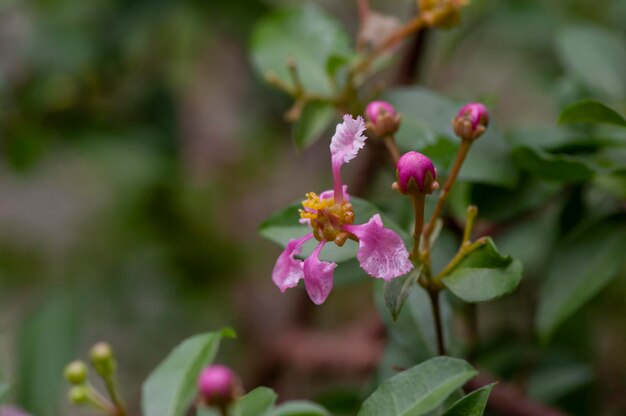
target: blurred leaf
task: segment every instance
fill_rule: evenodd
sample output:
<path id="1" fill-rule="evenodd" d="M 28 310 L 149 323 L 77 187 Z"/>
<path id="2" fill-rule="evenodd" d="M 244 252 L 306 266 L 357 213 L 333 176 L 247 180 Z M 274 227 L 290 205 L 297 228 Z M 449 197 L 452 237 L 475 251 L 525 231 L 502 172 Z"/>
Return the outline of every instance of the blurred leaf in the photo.
<path id="1" fill-rule="evenodd" d="M 1 384 L 0 385 L 0 405 L 4 403 L 6 400 L 10 391 L 10 387 L 8 384 L 4 383 L 3 383 Z"/>
<path id="2" fill-rule="evenodd" d="M 382 383 L 373 394 L 367 398 L 358 414 L 360 416 L 378 416 L 382 415 L 391 416 L 417 416 L 425 414 L 435 409 L 451 394 L 478 373 L 468 363 L 460 359 L 448 357 L 436 357 L 402 372 Z"/>
<path id="3" fill-rule="evenodd" d="M 150 375 L 143 385 L 142 408 L 144 416 L 180 416 L 184 415 L 191 403 L 195 394 L 197 378 L 203 367 L 211 363 L 216 355 L 222 337 L 234 337 L 233 329 L 226 329 L 219 332 L 212 332 L 196 335 L 184 341 L 175 348 L 168 356 Z"/>
<path id="4" fill-rule="evenodd" d="M 455 403 L 442 414 L 442 416 L 482 416 L 486 406 L 491 391 L 496 383 L 492 383 L 470 393 Z"/>
<path id="5" fill-rule="evenodd" d="M 562 365 L 549 367 L 543 366 L 537 366 L 537 371 L 534 372 L 529 380 L 528 391 L 529 396 L 544 403 L 554 403 L 566 395 L 592 382 L 594 377 L 593 370 L 591 366 L 587 364 L 580 364 L 569 363 Z"/>
<path id="6" fill-rule="evenodd" d="M 22 407 L 34 415 L 43 416 L 58 416 L 59 395 L 64 384 L 62 378 L 63 367 L 74 357 L 74 348 L 78 336 L 79 320 L 80 314 L 77 310 L 72 292 L 67 289 L 53 294 L 33 312 L 31 316 L 23 323 L 18 341 L 19 360 L 18 375 L 19 385 L 17 401 Z"/>
<path id="7" fill-rule="evenodd" d="M 259 228 L 259 233 L 264 237 L 284 247 L 292 239 L 301 237 L 311 232 L 311 229 L 306 225 L 298 223 L 300 216 L 298 210 L 302 208 L 301 204 L 297 203 L 277 212 L 264 221 Z M 369 202 L 363 199 L 350 196 L 350 203 L 354 206 L 355 219 L 355 223 L 359 224 L 367 222 L 373 215 L 380 213 L 385 226 L 395 231 L 402 237 L 405 242 L 410 238 L 405 231 L 392 220 L 384 214 L 375 206 Z M 357 244 L 349 239 L 343 247 L 339 247 L 334 244 L 327 244 L 324 248 L 320 257 L 327 261 L 342 262 L 356 257 Z M 312 252 L 316 245 L 317 241 L 313 240 L 308 242 L 303 246 L 302 257 L 306 257 Z"/>
<path id="8" fill-rule="evenodd" d="M 328 411 L 318 404 L 306 401 L 290 401 L 279 406 L 269 412 L 267 416 L 332 416 Z"/>
<path id="9" fill-rule="evenodd" d="M 626 127 L 626 121 L 623 116 L 600 102 L 593 100 L 582 100 L 567 106 L 561 113 L 559 117 L 559 123 L 562 124 L 587 122 L 592 123 L 599 123 L 612 124 Z"/>
<path id="10" fill-rule="evenodd" d="M 624 263 L 623 253 L 626 246 L 626 219 L 619 217 L 607 217 L 589 224 L 584 224 L 573 231 L 558 247 L 551 259 L 545 282 L 541 290 L 536 319 L 536 326 L 539 333 L 544 340 L 550 337 L 556 328 L 586 303 L 612 280 Z"/>
<path id="11" fill-rule="evenodd" d="M 538 148 L 518 147 L 513 150 L 513 157 L 517 165 L 535 175 L 548 180 L 567 182 L 581 182 L 591 179 L 598 172 L 604 172 L 604 170 L 587 159 L 583 157 L 564 154 L 552 154 Z"/>
<path id="12" fill-rule="evenodd" d="M 335 117 L 336 111 L 333 105 L 327 102 L 315 101 L 306 104 L 300 117 L 294 126 L 294 140 L 297 146 L 301 149 L 305 149 L 314 143 L 329 126 Z"/>
<path id="13" fill-rule="evenodd" d="M 450 164 L 457 150 L 459 140 L 454 133 L 451 124 L 461 105 L 445 97 L 427 89 L 419 87 L 393 89 L 383 97 L 392 103 L 400 113 L 404 115 L 402 125 L 396 136 L 399 146 L 403 151 L 416 150 L 426 153 L 434 160 L 438 168 Z M 476 141 L 465 162 L 459 176 L 460 180 L 492 184 L 507 187 L 513 187 L 517 180 L 517 174 L 510 160 L 509 147 L 496 127 L 495 123 L 491 123 L 485 135 Z"/>
<path id="14" fill-rule="evenodd" d="M 265 387 L 258 387 L 237 400 L 231 412 L 233 416 L 257 416 L 262 415 L 269 411 L 274 405 L 278 396 L 272 389 Z"/>
<path id="15" fill-rule="evenodd" d="M 563 64 L 572 74 L 583 82 L 591 90 L 603 96 L 618 100 L 624 100 L 626 92 L 626 45 L 623 38 L 620 34 L 611 32 L 602 28 L 590 26 L 572 26 L 562 31 L 557 38 L 557 51 Z"/>
<path id="16" fill-rule="evenodd" d="M 502 296 L 516 289 L 522 276 L 522 264 L 518 261 L 509 256 L 502 256 L 497 250 L 491 238 L 488 238 L 488 243 L 476 250 L 460 263 L 450 274 L 443 278 L 444 284 L 457 296 L 467 302 L 482 302 Z"/>
<path id="17" fill-rule="evenodd" d="M 422 268 L 421 266 L 416 269 L 403 276 L 385 282 L 383 292 L 384 296 L 385 306 L 391 314 L 393 320 L 396 320 L 403 306 L 416 282 L 416 280 L 419 276 Z"/>
<path id="18" fill-rule="evenodd" d="M 305 90 L 312 93 L 330 95 L 333 91 L 333 87 L 327 72 L 327 67 L 329 60 L 337 61 L 338 57 L 346 56 L 351 54 L 349 36 L 344 32 L 340 23 L 312 3 L 298 9 L 278 10 L 258 22 L 253 31 L 251 44 L 252 60 L 257 71 L 264 77 L 270 72 L 274 74 L 286 84 L 293 86 L 293 82 L 287 66 L 289 60 L 293 59 L 297 66 L 298 75 Z"/>

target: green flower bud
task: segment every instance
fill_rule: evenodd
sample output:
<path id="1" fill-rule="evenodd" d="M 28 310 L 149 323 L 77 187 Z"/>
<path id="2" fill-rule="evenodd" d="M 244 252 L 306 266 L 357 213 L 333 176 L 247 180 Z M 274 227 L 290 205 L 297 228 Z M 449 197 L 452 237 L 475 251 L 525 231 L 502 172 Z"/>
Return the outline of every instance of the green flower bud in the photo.
<path id="1" fill-rule="evenodd" d="M 65 378 L 67 382 L 73 385 L 80 385 L 84 383 L 87 379 L 88 371 L 87 367 L 83 361 L 78 360 L 70 363 L 65 367 L 64 374 Z"/>
<path id="2" fill-rule="evenodd" d="M 69 402 L 76 405 L 82 405 L 87 403 L 89 399 L 89 394 L 87 386 L 74 386 L 69 390 L 68 397 Z"/>
<path id="3" fill-rule="evenodd" d="M 90 353 L 90 357 L 95 370 L 101 377 L 109 377 L 113 375 L 115 371 L 115 360 L 114 360 L 112 347 L 107 342 L 99 342 L 93 346 Z"/>

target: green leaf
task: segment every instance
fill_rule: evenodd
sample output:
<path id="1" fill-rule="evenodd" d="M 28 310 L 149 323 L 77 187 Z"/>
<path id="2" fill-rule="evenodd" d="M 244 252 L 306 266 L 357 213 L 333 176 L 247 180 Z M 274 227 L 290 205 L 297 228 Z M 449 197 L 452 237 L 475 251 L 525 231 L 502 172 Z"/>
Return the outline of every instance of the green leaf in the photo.
<path id="1" fill-rule="evenodd" d="M 459 140 L 453 132 L 452 121 L 462 105 L 432 91 L 419 87 L 393 89 L 384 95 L 384 99 L 392 103 L 400 113 L 404 115 L 402 125 L 396 136 L 399 146 L 403 151 L 416 150 L 428 154 L 440 170 L 449 167 L 457 151 Z M 486 133 L 473 146 L 459 174 L 459 180 L 484 183 L 513 188 L 517 181 L 517 173 L 511 161 L 509 147 L 500 133 L 495 123 L 491 123 Z"/>
<path id="2" fill-rule="evenodd" d="M 10 391 L 10 387 L 8 384 L 4 383 L 3 383 L 1 384 L 0 385 L 0 405 L 4 403 L 6 400 Z"/>
<path id="3" fill-rule="evenodd" d="M 562 243 L 558 246 L 549 263 L 549 269 L 540 294 L 536 322 L 537 330 L 545 342 L 557 328 L 561 324 L 579 309 L 608 284 L 616 275 L 624 263 L 624 247 L 626 247 L 626 219 L 622 217 L 607 217 L 589 224 L 585 224 L 579 227 Z"/>
<path id="4" fill-rule="evenodd" d="M 18 340 L 19 361 L 18 366 L 18 378 L 21 387 L 17 391 L 17 400 L 20 406 L 34 415 L 49 416 L 55 416 L 59 414 L 58 404 L 63 384 L 61 383 L 63 368 L 74 357 L 81 317 L 73 291 L 64 289 L 49 296 L 43 304 L 39 305 L 22 325 Z"/>
<path id="5" fill-rule="evenodd" d="M 482 416 L 484 412 L 491 391 L 496 383 L 492 383 L 472 392 L 459 400 L 455 403 L 442 414 L 442 416 Z"/>
<path id="6" fill-rule="evenodd" d="M 597 123 L 612 124 L 624 127 L 626 127 L 626 121 L 623 116 L 618 113 L 614 110 L 597 101 L 596 100 L 585 100 L 579 101 L 568 106 L 562 111 L 559 117 L 559 124 L 588 122 L 591 123 Z"/>
<path id="7" fill-rule="evenodd" d="M 259 232 L 262 236 L 284 247 L 291 239 L 295 239 L 303 236 L 311 232 L 309 227 L 298 222 L 300 218 L 298 210 L 302 208 L 301 204 L 297 203 L 289 206 L 279 211 L 271 216 L 260 225 Z M 381 213 L 380 209 L 364 199 L 350 196 L 350 203 L 354 206 L 355 219 L 355 223 L 359 224 L 367 222 L 374 214 L 380 213 L 385 226 L 395 231 L 402 237 L 405 242 L 409 241 L 409 236 L 403 229 L 387 216 Z M 334 244 L 327 244 L 322 252 L 320 257 L 324 260 L 328 261 L 343 262 L 355 258 L 358 244 L 351 240 L 348 240 L 343 247 L 339 247 Z M 302 254 L 303 258 L 307 256 L 315 249 L 316 241 L 309 241 L 303 247 Z"/>
<path id="8" fill-rule="evenodd" d="M 237 400 L 235 403 L 231 412 L 233 416 L 259 416 L 264 414 L 273 408 L 278 396 L 272 389 L 265 387 L 258 387 Z"/>
<path id="9" fill-rule="evenodd" d="M 564 182 L 582 182 L 591 179 L 595 174 L 604 172 L 604 170 L 597 166 L 587 159 L 583 157 L 563 154 L 552 154 L 538 148 L 522 147 L 518 147 L 513 150 L 513 157 L 517 165 L 535 175 L 548 180 Z"/>
<path id="10" fill-rule="evenodd" d="M 336 113 L 334 106 L 330 103 L 317 101 L 306 104 L 300 117 L 294 126 L 294 140 L 296 144 L 300 149 L 304 149 L 312 145 L 329 126 L 335 117 Z"/>
<path id="11" fill-rule="evenodd" d="M 443 283 L 457 296 L 467 302 L 481 302 L 491 300 L 511 292 L 516 289 L 522 276 L 522 264 L 518 261 L 509 256 L 501 256 L 491 238 L 488 238 L 487 243 L 472 253 L 465 259 L 449 274 L 443 278 Z"/>
<path id="12" fill-rule="evenodd" d="M 383 382 L 373 394 L 367 398 L 358 414 L 360 416 L 417 416 L 425 414 L 437 408 L 447 397 L 477 374 L 470 364 L 460 359 L 448 357 L 436 357 L 413 367 Z"/>
<path id="13" fill-rule="evenodd" d="M 191 403 L 195 394 L 197 377 L 202 369 L 213 361 L 219 347 L 219 343 L 223 337 L 234 337 L 234 332 L 231 328 L 218 332 L 212 332 L 196 335 L 184 341 L 175 348 L 168 356 L 150 375 L 143 385 L 142 406 L 144 416 L 180 416 L 184 415 Z"/>
<path id="14" fill-rule="evenodd" d="M 397 320 L 399 314 L 412 289 L 415 285 L 417 279 L 421 271 L 422 267 L 420 266 L 419 268 L 403 276 L 385 282 L 383 292 L 385 306 L 391 314 L 393 321 Z"/>
<path id="15" fill-rule="evenodd" d="M 330 95 L 333 91 L 333 86 L 327 72 L 328 65 L 336 70 L 336 65 L 327 63 L 332 59 L 334 63 L 339 57 L 351 55 L 350 42 L 340 23 L 313 4 L 309 4 L 301 8 L 278 10 L 258 22 L 253 31 L 251 45 L 253 65 L 263 78 L 270 72 L 287 84 L 293 86 L 293 82 L 288 69 L 287 63 L 291 59 L 296 63 L 298 75 L 305 90 L 312 93 Z"/>
<path id="16" fill-rule="evenodd" d="M 580 80 L 592 91 L 605 97 L 621 101 L 625 98 L 626 88 L 626 46 L 622 36 L 599 27 L 587 26 L 572 26 L 562 31 L 557 38 L 557 52 L 564 65 L 573 76 Z"/>
<path id="17" fill-rule="evenodd" d="M 528 385 L 528 396 L 545 403 L 555 403 L 563 397 L 592 383 L 594 379 L 594 372 L 592 366 L 588 364 L 574 363 L 570 363 L 555 365 L 552 362 L 542 366 L 537 366 L 530 379 Z"/>
<path id="18" fill-rule="evenodd" d="M 268 416 L 332 416 L 326 409 L 319 405 L 308 401 L 292 401 L 283 404 L 277 407 L 268 414 Z"/>

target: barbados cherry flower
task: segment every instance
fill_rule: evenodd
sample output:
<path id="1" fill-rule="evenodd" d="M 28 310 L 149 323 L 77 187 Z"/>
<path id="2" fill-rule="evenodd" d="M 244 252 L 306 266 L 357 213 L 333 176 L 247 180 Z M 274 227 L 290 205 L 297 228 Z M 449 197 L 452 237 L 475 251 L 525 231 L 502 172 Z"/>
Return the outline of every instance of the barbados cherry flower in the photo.
<path id="1" fill-rule="evenodd" d="M 332 242 L 341 247 L 348 238 L 359 242 L 357 257 L 361 268 L 374 277 L 389 280 L 407 273 L 413 268 L 408 252 L 401 238 L 396 232 L 384 227 L 380 215 L 376 214 L 365 224 L 354 225 L 354 214 L 346 186 L 341 183 L 341 167 L 356 157 L 357 153 L 365 144 L 365 123 L 362 117 L 353 118 L 349 115 L 345 115 L 342 123 L 338 124 L 330 145 L 332 171 L 334 179 L 334 188 L 319 195 L 312 192 L 306 194 L 307 199 L 302 202 L 303 207 L 300 211 L 301 221 L 311 227 L 311 232 L 300 238 L 290 240 L 277 260 L 272 273 L 272 280 L 282 292 L 297 285 L 300 280 L 304 279 L 305 288 L 312 301 L 316 304 L 322 304 L 327 298 L 333 288 L 333 273 L 338 264 L 320 260 L 319 255 L 326 244 Z M 313 252 L 303 261 L 295 257 L 301 253 L 302 246 L 311 239 L 315 239 L 319 242 Z"/>

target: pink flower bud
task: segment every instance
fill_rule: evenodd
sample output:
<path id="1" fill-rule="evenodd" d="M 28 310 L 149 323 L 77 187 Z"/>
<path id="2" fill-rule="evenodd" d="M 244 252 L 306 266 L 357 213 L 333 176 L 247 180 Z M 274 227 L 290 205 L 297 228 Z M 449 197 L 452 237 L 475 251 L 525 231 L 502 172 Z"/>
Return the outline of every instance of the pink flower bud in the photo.
<path id="1" fill-rule="evenodd" d="M 429 194 L 439 187 L 436 181 L 436 170 L 431 160 L 426 156 L 415 151 L 411 151 L 403 155 L 398 161 L 396 165 L 397 169 L 396 173 L 397 177 L 398 190 L 404 194 L 415 193 Z"/>
<path id="2" fill-rule="evenodd" d="M 203 370 L 199 376 L 197 383 L 200 396 L 207 405 L 213 405 L 221 407 L 226 406 L 234 400 L 239 394 L 240 386 L 240 382 L 237 376 L 232 370 L 225 366 L 216 364 L 208 367 Z"/>
<path id="3" fill-rule="evenodd" d="M 453 122 L 454 131 L 462 140 L 474 140 L 481 136 L 485 132 L 489 122 L 489 116 L 486 107 L 480 103 L 469 103 L 462 107 Z"/>
<path id="4" fill-rule="evenodd" d="M 394 107 L 390 103 L 385 101 L 380 100 L 378 101 L 373 101 L 368 104 L 365 112 L 367 117 L 373 124 L 377 124 L 378 116 L 387 113 L 392 116 L 396 116 L 396 111 Z"/>
<path id="5" fill-rule="evenodd" d="M 395 108 L 389 103 L 385 101 L 373 101 L 368 104 L 365 111 L 368 120 L 367 128 L 378 136 L 383 137 L 392 135 L 399 129 L 401 120 L 401 115 L 397 114 Z"/>

